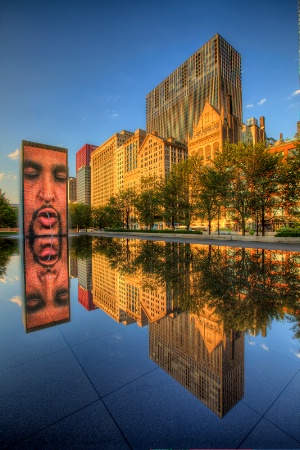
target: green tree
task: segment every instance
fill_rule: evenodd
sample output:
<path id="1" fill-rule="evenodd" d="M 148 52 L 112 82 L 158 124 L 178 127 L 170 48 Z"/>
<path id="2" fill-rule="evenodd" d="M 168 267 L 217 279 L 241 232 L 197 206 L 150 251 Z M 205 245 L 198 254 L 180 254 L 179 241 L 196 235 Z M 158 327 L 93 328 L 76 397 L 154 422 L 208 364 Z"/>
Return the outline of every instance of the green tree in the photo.
<path id="1" fill-rule="evenodd" d="M 294 150 L 283 162 L 281 166 L 280 178 L 281 190 L 282 201 L 282 205 L 288 218 L 292 219 L 296 216 L 299 216 L 300 187 L 300 144 L 297 142 Z"/>
<path id="2" fill-rule="evenodd" d="M 218 169 L 213 166 L 204 166 L 198 175 L 199 183 L 200 187 L 198 197 L 198 212 L 200 216 L 208 221 L 208 226 L 209 234 L 211 234 L 211 222 L 216 216 L 218 220 L 218 235 L 219 233 L 219 223 L 222 206 L 226 203 L 227 194 L 230 177 L 229 172 L 224 171 L 222 168 Z"/>
<path id="3" fill-rule="evenodd" d="M 122 217 L 123 226 L 127 229 L 131 228 L 130 227 L 130 219 L 133 219 L 132 215 L 134 211 L 134 207 L 137 197 L 136 192 L 134 189 L 128 188 L 130 189 L 120 191 L 116 196 L 116 201 L 117 205 Z"/>
<path id="4" fill-rule="evenodd" d="M 5 194 L 0 192 L 0 228 L 13 228 L 17 226 L 17 212 L 10 204 L 8 200 L 5 196 Z"/>
<path id="5" fill-rule="evenodd" d="M 249 189 L 251 193 L 252 208 L 255 214 L 256 220 L 256 227 L 258 232 L 258 218 L 261 217 L 262 236 L 265 232 L 266 214 L 268 214 L 270 218 L 278 208 L 282 205 L 280 192 L 281 188 L 281 179 L 280 175 L 282 172 L 282 154 L 271 154 L 267 148 L 261 143 L 255 146 L 248 148 L 247 157 L 247 176 Z"/>
<path id="6" fill-rule="evenodd" d="M 108 214 L 107 209 L 106 207 L 98 207 L 96 208 L 92 208 L 92 215 L 93 227 L 95 227 L 101 229 L 109 226 Z"/>
<path id="7" fill-rule="evenodd" d="M 78 228 L 83 228 L 87 229 L 87 228 L 92 226 L 92 212 L 91 207 L 90 205 L 73 203 L 69 205 L 69 215 L 70 227 L 80 229 Z"/>
<path id="8" fill-rule="evenodd" d="M 151 229 L 154 225 L 155 221 L 162 219 L 162 209 L 160 203 L 160 181 L 155 177 L 151 177 L 147 178 L 141 178 L 141 193 L 136 197 L 135 206 L 139 221 L 141 224 Z"/>
<path id="9" fill-rule="evenodd" d="M 110 199 L 108 204 L 104 207 L 104 211 L 106 219 L 107 227 L 114 228 L 122 227 L 123 225 L 122 211 L 121 210 L 118 202 L 117 197 L 112 196 Z"/>
<path id="10" fill-rule="evenodd" d="M 186 199 L 186 195 L 184 195 L 184 188 L 186 187 L 183 181 L 180 171 L 177 166 L 173 166 L 172 171 L 166 175 L 165 180 L 161 183 L 160 190 L 160 202 L 162 206 L 163 210 L 163 220 L 170 225 L 173 230 L 175 227 L 175 223 L 181 222 L 185 219 L 186 207 L 187 203 Z"/>

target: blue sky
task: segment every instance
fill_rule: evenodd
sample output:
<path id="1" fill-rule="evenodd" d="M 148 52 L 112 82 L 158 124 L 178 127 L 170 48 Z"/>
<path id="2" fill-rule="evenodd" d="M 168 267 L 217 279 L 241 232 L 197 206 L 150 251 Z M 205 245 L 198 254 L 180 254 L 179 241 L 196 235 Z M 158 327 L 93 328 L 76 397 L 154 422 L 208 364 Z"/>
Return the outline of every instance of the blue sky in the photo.
<path id="1" fill-rule="evenodd" d="M 218 33 L 230 43 L 242 56 L 243 119 L 265 116 L 267 136 L 278 139 L 281 132 L 286 139 L 295 136 L 300 107 L 298 44 L 297 0 L 213 0 L 146 0 L 0 0 L 0 15 L 0 188 L 12 203 L 19 203 L 19 151 L 22 139 L 68 148 L 70 175 L 75 177 L 75 153 L 86 143 L 99 145 L 114 133 L 125 129 L 131 131 L 145 127 L 145 97 L 152 89 L 213 36 Z"/>

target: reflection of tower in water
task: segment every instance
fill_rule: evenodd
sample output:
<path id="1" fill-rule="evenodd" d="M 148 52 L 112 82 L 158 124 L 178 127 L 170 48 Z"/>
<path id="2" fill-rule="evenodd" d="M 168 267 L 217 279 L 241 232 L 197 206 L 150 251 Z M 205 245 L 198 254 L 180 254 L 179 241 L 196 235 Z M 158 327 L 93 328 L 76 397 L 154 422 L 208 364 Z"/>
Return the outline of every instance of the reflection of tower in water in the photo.
<path id="1" fill-rule="evenodd" d="M 180 314 L 174 318 L 168 316 L 158 322 L 149 324 L 150 358 L 154 361 L 220 417 L 224 416 L 242 397 L 244 392 L 244 337 L 243 333 L 232 332 L 230 336 L 226 335 L 218 317 L 214 315 L 207 307 L 202 315 L 198 316 L 187 312 Z"/>
<path id="2" fill-rule="evenodd" d="M 89 311 L 94 310 L 95 306 L 93 302 L 92 285 L 92 257 L 88 257 L 84 259 L 78 259 L 77 263 L 78 271 L 78 301 Z"/>

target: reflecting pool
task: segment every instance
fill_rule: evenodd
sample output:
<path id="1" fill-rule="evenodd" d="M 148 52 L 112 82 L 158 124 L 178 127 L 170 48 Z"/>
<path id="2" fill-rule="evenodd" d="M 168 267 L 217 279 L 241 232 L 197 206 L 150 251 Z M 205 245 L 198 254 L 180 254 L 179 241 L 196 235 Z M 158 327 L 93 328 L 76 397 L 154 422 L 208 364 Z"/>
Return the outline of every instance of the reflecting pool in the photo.
<path id="1" fill-rule="evenodd" d="M 0 448 L 77 448 L 139 449 L 178 448 L 300 448 L 300 254 L 296 252 L 144 240 L 82 236 L 70 238 L 0 239 L 0 387 Z"/>

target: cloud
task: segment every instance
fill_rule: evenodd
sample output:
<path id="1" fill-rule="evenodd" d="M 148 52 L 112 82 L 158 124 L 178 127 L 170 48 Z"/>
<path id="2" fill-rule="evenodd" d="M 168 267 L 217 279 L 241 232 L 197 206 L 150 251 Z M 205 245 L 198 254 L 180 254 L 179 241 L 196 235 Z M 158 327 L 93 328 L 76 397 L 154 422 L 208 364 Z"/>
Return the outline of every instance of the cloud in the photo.
<path id="1" fill-rule="evenodd" d="M 13 297 L 9 300 L 13 303 L 16 303 L 20 308 L 22 305 L 22 301 L 20 297 L 21 296 L 15 296 Z"/>
<path id="2" fill-rule="evenodd" d="M 13 180 L 13 181 L 17 180 L 17 175 L 10 173 L 0 172 L 0 181 L 5 180 Z"/>
<path id="3" fill-rule="evenodd" d="M 264 98 L 258 102 L 258 105 L 263 105 L 267 100 L 268 99 Z"/>
<path id="4" fill-rule="evenodd" d="M 261 344 L 261 348 L 267 351 L 269 351 L 269 349 L 265 344 Z"/>
<path id="5" fill-rule="evenodd" d="M 19 149 L 16 149 L 15 151 L 7 155 L 7 157 L 13 160 L 17 160 L 19 157 Z"/>
<path id="6" fill-rule="evenodd" d="M 115 112 L 114 112 L 109 116 L 113 119 L 115 119 L 119 117 L 119 114 Z"/>
<path id="7" fill-rule="evenodd" d="M 252 108 L 255 106 L 253 104 L 249 104 L 245 107 L 248 108 Z"/>
<path id="8" fill-rule="evenodd" d="M 300 94 L 300 90 L 297 90 L 293 92 L 289 98 L 296 96 Z"/>

